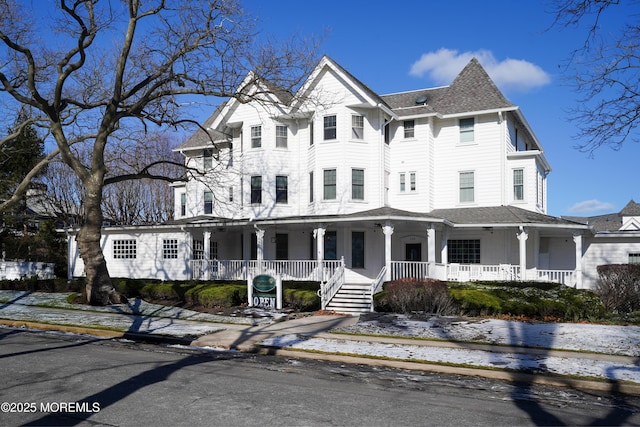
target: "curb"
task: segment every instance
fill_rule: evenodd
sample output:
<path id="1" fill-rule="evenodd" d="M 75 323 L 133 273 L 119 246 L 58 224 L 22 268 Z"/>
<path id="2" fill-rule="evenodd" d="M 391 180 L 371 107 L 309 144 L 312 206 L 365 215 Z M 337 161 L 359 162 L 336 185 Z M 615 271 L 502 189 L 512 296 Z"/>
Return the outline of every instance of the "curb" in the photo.
<path id="1" fill-rule="evenodd" d="M 529 374 L 521 372 L 476 368 L 448 366 L 427 361 L 416 362 L 381 358 L 344 355 L 332 353 L 312 352 L 301 350 L 288 350 L 276 347 L 251 344 L 237 347 L 232 350 L 248 353 L 303 359 L 309 359 L 342 363 L 355 364 L 454 375 L 472 376 L 531 385 L 542 385 L 604 392 L 629 395 L 640 396 L 640 384 L 612 382 L 605 380 L 600 381 L 575 379 L 567 376 L 558 376 L 539 374 Z M 145 333 L 123 332 L 68 325 L 60 325 L 18 320 L 10 320 L 0 319 L 0 325 L 23 329 L 29 329 L 62 332 L 108 338 L 119 338 L 152 344 L 178 344 L 188 346 L 193 346 L 197 339 L 165 336 Z"/>

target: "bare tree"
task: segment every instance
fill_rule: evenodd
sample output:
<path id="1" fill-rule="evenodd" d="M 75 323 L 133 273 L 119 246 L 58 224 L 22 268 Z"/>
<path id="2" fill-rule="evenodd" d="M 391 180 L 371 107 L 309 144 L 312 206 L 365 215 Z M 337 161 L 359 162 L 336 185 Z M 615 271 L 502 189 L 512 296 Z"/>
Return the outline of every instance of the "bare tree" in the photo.
<path id="1" fill-rule="evenodd" d="M 284 91 L 294 91 L 315 61 L 314 46 L 303 42 L 287 41 L 279 47 L 272 44 L 261 47 L 255 33 L 255 21 L 244 12 L 236 0 L 133 0 L 113 1 L 83 0 L 59 0 L 55 2 L 21 2 L 17 0 L 0 0 L 0 39 L 6 48 L 0 54 L 0 90 L 7 105 L 26 106 L 32 110 L 39 126 L 55 141 L 56 148 L 37 164 L 19 185 L 12 198 L 0 205 L 0 209 L 16 201 L 27 188 L 29 180 L 49 163 L 58 158 L 72 170 L 82 183 L 82 224 L 77 237 L 80 253 L 85 265 L 87 298 L 91 304 L 101 305 L 120 302 L 122 298 L 113 289 L 100 245 L 104 186 L 129 179 L 173 179 L 158 173 L 158 161 L 121 176 L 109 176 L 106 154 L 108 146 L 125 141 L 134 145 L 141 142 L 139 136 L 154 126 L 180 126 L 191 121 L 179 100 L 185 96 L 234 97 L 246 103 L 261 92 L 248 88 L 270 88 L 272 84 Z M 87 163 L 79 154 L 82 146 L 88 147 L 90 157 Z"/>
<path id="2" fill-rule="evenodd" d="M 571 53 L 567 66 L 571 71 L 571 80 L 579 97 L 576 107 L 570 111 L 572 121 L 577 123 L 580 132 L 575 136 L 582 141 L 577 148 L 590 153 L 602 146 L 609 146 L 617 151 L 627 141 L 639 141 L 637 130 L 640 122 L 640 16 L 637 12 L 628 14 L 624 25 L 620 28 L 611 28 L 608 24 L 608 15 L 614 12 L 614 7 L 624 7 L 624 0 L 557 0 L 553 3 L 554 25 L 558 27 L 582 27 L 586 31 L 584 44 Z"/>
<path id="3" fill-rule="evenodd" d="M 181 179 L 186 173 L 184 162 L 181 155 L 173 151 L 176 145 L 168 134 L 156 134 L 149 135 L 132 146 L 127 140 L 122 144 L 117 144 L 106 155 L 106 162 L 108 171 L 107 180 L 110 176 L 125 177 L 147 168 L 152 175 L 168 177 L 167 181 L 147 178 L 133 180 L 129 179 L 113 181 L 111 185 L 105 186 L 103 198 L 103 213 L 106 220 L 121 225 L 145 225 L 161 223 L 173 218 L 174 205 L 173 192 L 168 181 L 177 181 Z M 156 159 L 155 163 L 150 163 L 150 159 Z"/>

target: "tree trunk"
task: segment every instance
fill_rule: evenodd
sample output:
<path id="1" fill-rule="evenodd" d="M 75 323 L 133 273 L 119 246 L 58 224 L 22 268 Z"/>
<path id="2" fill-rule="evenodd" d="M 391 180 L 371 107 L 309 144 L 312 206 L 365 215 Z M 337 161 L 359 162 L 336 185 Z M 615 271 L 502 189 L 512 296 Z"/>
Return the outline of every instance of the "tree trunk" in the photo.
<path id="1" fill-rule="evenodd" d="M 87 302 L 92 305 L 105 305 L 127 303 L 126 298 L 118 293 L 112 285 L 100 243 L 103 218 L 101 207 L 101 201 L 102 185 L 93 179 L 90 183 L 86 183 L 87 196 L 85 200 L 85 214 L 84 223 L 81 227 L 77 236 L 80 257 L 84 260 L 86 279 L 85 285 Z"/>

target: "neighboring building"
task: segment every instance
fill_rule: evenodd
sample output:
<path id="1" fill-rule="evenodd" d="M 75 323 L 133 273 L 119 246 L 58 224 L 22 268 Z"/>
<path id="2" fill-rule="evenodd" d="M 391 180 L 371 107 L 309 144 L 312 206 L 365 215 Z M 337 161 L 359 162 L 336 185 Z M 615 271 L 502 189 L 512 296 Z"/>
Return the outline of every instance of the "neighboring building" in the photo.
<path id="1" fill-rule="evenodd" d="M 582 223 L 591 227 L 596 235 L 590 235 L 587 240 L 583 257 L 584 273 L 584 283 L 593 287 L 597 281 L 597 266 L 608 264 L 623 264 L 640 263 L 640 205 L 632 200 L 618 213 L 587 217 L 566 217 L 566 219 Z"/>
<path id="2" fill-rule="evenodd" d="M 111 276 L 154 277 L 162 279 L 241 278 L 266 268 L 289 277 L 324 280 L 334 275 L 323 295 L 326 305 L 345 283 L 377 288 L 381 281 L 410 276 L 458 280 L 550 280 L 578 287 L 593 286 L 593 266 L 582 257 L 590 252 L 587 243 L 593 241 L 593 227 L 583 221 L 547 216 L 547 177 L 551 169 L 541 145 L 520 110 L 503 96 L 476 59 L 472 59 L 449 86 L 384 95 L 376 94 L 330 58 L 324 57 L 296 94 L 283 94 L 257 82 L 251 88 L 263 101 L 243 103 L 233 98 L 221 105 L 203 125 L 209 132 L 199 131 L 178 148 L 188 166 L 201 171 L 185 183 L 175 185 L 175 221 L 151 227 L 105 227 L 103 249 Z M 75 277 L 83 274 L 82 261 L 78 258 L 75 241 L 70 241 L 70 270 Z"/>

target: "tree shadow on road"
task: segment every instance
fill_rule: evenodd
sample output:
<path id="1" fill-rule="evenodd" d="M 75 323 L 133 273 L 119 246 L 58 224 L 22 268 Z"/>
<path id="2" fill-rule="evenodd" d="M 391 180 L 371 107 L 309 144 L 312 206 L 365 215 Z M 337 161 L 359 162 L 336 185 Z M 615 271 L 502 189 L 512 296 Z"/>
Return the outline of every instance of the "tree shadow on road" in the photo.
<path id="1" fill-rule="evenodd" d="M 209 362 L 214 359 L 200 355 L 191 355 L 171 363 L 164 364 L 142 372 L 84 398 L 77 399 L 76 404 L 89 410 L 75 413 L 50 413 L 24 425 L 31 426 L 49 426 L 53 425 L 64 426 L 78 425 L 87 421 L 96 413 L 91 411 L 94 403 L 98 403 L 100 412 L 142 389 L 167 380 L 171 375 L 187 367 Z"/>

